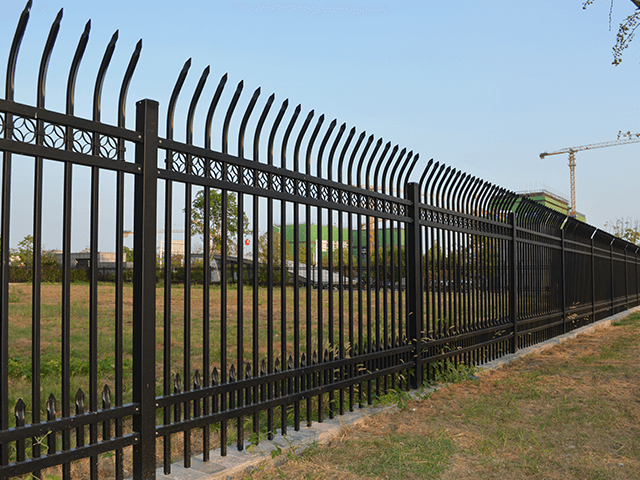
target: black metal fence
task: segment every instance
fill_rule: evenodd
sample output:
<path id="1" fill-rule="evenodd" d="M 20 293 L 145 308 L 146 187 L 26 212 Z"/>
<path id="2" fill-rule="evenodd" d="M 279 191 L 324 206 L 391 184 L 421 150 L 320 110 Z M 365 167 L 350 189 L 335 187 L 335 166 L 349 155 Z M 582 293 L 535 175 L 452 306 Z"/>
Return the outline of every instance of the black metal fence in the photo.
<path id="1" fill-rule="evenodd" d="M 285 433 L 369 403 L 391 390 L 416 388 L 445 368 L 480 364 L 639 304 L 638 247 L 472 176 L 429 160 L 417 182 L 412 180 L 419 156 L 313 113 L 301 117 L 301 106 L 290 110 L 287 99 L 277 109 L 273 95 L 263 102 L 258 88 L 238 113 L 244 83 L 238 83 L 225 110 L 220 104 L 228 77 L 223 75 L 208 105 L 202 147 L 193 143 L 194 116 L 210 72 L 207 66 L 192 94 L 185 124 L 186 142 L 174 141 L 174 111 L 191 64 L 185 63 L 168 103 L 165 137 L 159 135 L 159 104 L 147 99 L 136 104 L 135 130 L 125 128 L 126 95 L 142 45 L 138 43 L 122 81 L 116 126 L 100 122 L 102 86 L 117 38 L 107 46 L 94 88 L 93 119 L 74 117 L 75 79 L 88 41 L 89 25 L 84 32 L 71 65 L 64 114 L 46 110 L 44 93 L 48 63 L 62 15 L 54 22 L 41 60 L 36 107 L 13 101 L 16 64 L 30 9 L 30 1 L 20 18 L 8 62 L 5 98 L 0 101 L 0 149 L 3 153 L 1 216 L 0 478 L 59 471 L 62 477 L 154 478 L 157 463 L 169 473 L 173 461 L 202 453 L 205 462 L 216 447 L 225 456 L 229 445 Z M 91 264 L 97 265 L 99 242 L 111 235 L 117 258 L 122 258 L 125 208 L 134 210 L 134 281 L 125 283 L 122 264 L 117 262 L 114 282 L 100 284 L 97 269 L 87 271 L 88 282 L 73 283 L 69 263 L 74 214 L 77 203 L 89 204 Z M 10 284 L 12 226 L 11 203 L 26 180 L 11 170 L 27 164 L 33 173 L 33 271 L 29 286 Z M 63 257 L 60 281 L 42 282 L 43 206 L 47 182 L 58 182 Z M 194 283 L 192 269 L 181 269 L 181 283 L 174 283 L 175 269 L 164 269 L 164 282 L 156 283 L 156 231 L 164 229 L 164 265 L 171 265 L 174 223 L 184 224 L 183 265 L 192 265 L 197 249 L 202 273 Z M 88 199 L 73 197 L 77 175 L 89 172 Z M 100 226 L 104 195 L 115 218 L 115 229 Z M 212 124 L 220 124 L 221 149 L 213 149 Z M 42 173 L 53 165 L 62 165 L 60 178 Z M 241 118 L 230 145 L 230 124 Z M 252 152 L 245 154 L 245 138 Z"/>

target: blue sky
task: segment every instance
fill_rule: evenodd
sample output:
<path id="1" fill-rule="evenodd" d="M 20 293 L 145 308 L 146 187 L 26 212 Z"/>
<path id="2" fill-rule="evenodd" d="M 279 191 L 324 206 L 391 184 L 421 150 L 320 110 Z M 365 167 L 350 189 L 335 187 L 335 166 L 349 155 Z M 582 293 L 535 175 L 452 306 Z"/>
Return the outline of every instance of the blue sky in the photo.
<path id="1" fill-rule="evenodd" d="M 143 38 L 142 56 L 129 92 L 129 128 L 133 128 L 135 101 L 144 98 L 158 99 L 163 117 L 176 77 L 188 57 L 194 61 L 176 115 L 176 138 L 184 138 L 183 122 L 191 93 L 204 67 L 212 67 L 196 122 L 196 143 L 202 142 L 201 119 L 221 75 L 229 72 L 227 99 L 240 79 L 245 81 L 245 92 L 239 104 L 245 106 L 255 88 L 262 87 L 261 103 L 273 92 L 278 106 L 286 97 L 293 104 L 348 124 L 421 154 L 419 168 L 432 158 L 515 191 L 547 188 L 569 199 L 569 172 L 566 155 L 538 159 L 540 152 L 615 139 L 619 130 L 639 132 L 638 119 L 640 64 L 640 39 L 627 50 L 621 66 L 613 67 L 611 50 L 619 21 L 631 12 L 630 2 L 616 2 L 609 31 L 609 0 L 599 0 L 585 11 L 580 0 L 539 0 L 535 2 L 489 0 L 481 2 L 403 1 L 388 2 L 340 1 L 201 1 L 179 2 L 136 0 L 122 1 L 35 0 L 18 64 L 17 101 L 34 104 L 38 64 L 49 28 L 59 9 L 64 6 L 62 26 L 50 65 L 47 87 L 47 109 L 63 110 L 67 72 L 78 39 L 88 18 L 92 20 L 91 38 L 78 80 L 76 114 L 89 118 L 93 83 L 106 44 L 116 29 L 120 35 L 103 93 L 103 121 L 115 122 L 115 106 L 123 72 L 138 39 Z M 637 172 L 640 144 L 634 144 L 577 153 L 577 208 L 598 228 L 617 217 L 639 219 L 640 192 Z M 25 1 L 4 0 L 0 20 L 0 61 L 4 66 L 13 34 Z M 44 239 L 51 249 L 57 241 Z"/>

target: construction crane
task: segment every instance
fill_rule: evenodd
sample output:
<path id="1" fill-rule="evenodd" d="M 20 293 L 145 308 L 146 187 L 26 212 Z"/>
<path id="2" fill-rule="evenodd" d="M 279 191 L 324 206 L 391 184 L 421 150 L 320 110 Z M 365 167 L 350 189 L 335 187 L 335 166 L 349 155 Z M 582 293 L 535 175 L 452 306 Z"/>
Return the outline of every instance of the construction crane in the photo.
<path id="1" fill-rule="evenodd" d="M 540 158 L 543 159 L 547 156 L 568 153 L 569 155 L 570 180 L 571 194 L 571 198 L 570 215 L 574 217 L 577 215 L 575 196 L 575 170 L 576 164 L 575 157 L 575 153 L 579 151 L 607 147 L 640 142 L 640 133 L 632 134 L 629 132 L 623 133 L 619 131 L 618 139 L 614 141 L 604 142 L 566 148 L 552 152 L 544 152 L 540 154 Z"/>

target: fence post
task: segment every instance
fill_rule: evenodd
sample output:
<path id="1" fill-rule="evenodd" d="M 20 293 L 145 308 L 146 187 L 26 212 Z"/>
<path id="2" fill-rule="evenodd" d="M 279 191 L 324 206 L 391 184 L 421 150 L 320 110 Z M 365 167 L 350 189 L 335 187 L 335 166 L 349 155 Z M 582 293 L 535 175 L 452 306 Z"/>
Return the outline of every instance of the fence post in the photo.
<path id="1" fill-rule="evenodd" d="M 566 321 L 567 323 L 566 302 L 566 264 L 565 241 L 565 232 L 564 228 L 561 228 L 561 301 L 563 320 L 563 333 L 567 333 L 567 328 Z"/>
<path id="2" fill-rule="evenodd" d="M 610 244 L 610 283 L 611 285 L 610 289 L 611 299 L 611 308 L 610 315 L 615 315 L 615 307 L 614 303 L 615 297 L 614 272 L 613 261 L 613 243 L 616 241 L 613 239 Z"/>
<path id="3" fill-rule="evenodd" d="M 625 300 L 626 304 L 625 306 L 625 310 L 629 308 L 629 298 L 628 277 L 628 259 L 627 252 L 628 244 L 626 244 L 625 247 L 624 251 L 625 255 Z"/>
<path id="4" fill-rule="evenodd" d="M 596 322 L 596 286 L 595 263 L 595 244 L 594 237 L 597 231 L 596 229 L 591 236 L 591 279 L 592 301 L 592 322 Z"/>
<path id="5" fill-rule="evenodd" d="M 413 342 L 414 350 L 415 373 L 411 378 L 411 387 L 415 389 L 421 387 L 423 376 L 423 370 L 421 354 L 421 343 L 423 328 L 423 306 L 422 297 L 423 293 L 422 278 L 422 246 L 419 203 L 420 197 L 419 183 L 412 182 L 406 186 L 407 198 L 411 203 L 409 207 L 409 216 L 412 220 L 407 227 L 408 232 L 406 246 L 407 278 L 407 320 L 408 338 Z"/>
<path id="6" fill-rule="evenodd" d="M 513 335 L 511 345 L 511 353 L 516 353 L 518 346 L 518 334 L 517 315 L 518 311 L 517 298 L 518 289 L 517 280 L 517 264 L 518 260 L 517 249 L 517 237 L 516 214 L 515 212 L 510 212 L 510 221 L 512 229 L 512 238 L 510 246 L 509 284 L 510 286 L 510 317 L 513 327 Z"/>
<path id="7" fill-rule="evenodd" d="M 133 401 L 138 404 L 139 410 L 133 418 L 133 429 L 139 436 L 139 443 L 133 447 L 133 473 L 135 479 L 155 479 L 155 410 L 155 269 L 155 258 L 157 186 L 158 110 L 158 103 L 151 100 L 142 100 L 137 103 L 136 118 L 136 129 L 142 136 L 142 143 L 136 144 L 135 161 L 142 173 L 135 177 L 134 224 L 133 332 Z"/>

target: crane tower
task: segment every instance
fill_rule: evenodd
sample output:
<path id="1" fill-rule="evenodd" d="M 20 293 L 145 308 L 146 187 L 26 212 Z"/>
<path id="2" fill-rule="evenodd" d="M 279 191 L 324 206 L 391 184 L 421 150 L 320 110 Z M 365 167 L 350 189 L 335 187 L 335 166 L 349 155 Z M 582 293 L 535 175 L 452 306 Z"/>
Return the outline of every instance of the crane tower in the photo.
<path id="1" fill-rule="evenodd" d="M 631 134 L 630 132 L 624 133 L 620 132 L 618 135 L 618 139 L 614 141 L 604 142 L 566 148 L 552 152 L 544 152 L 540 154 L 540 158 L 543 159 L 547 156 L 568 153 L 569 157 L 570 178 L 571 198 L 570 215 L 575 217 L 577 213 L 575 195 L 575 170 L 576 164 L 575 157 L 575 153 L 579 151 L 607 147 L 640 142 L 640 133 Z"/>

